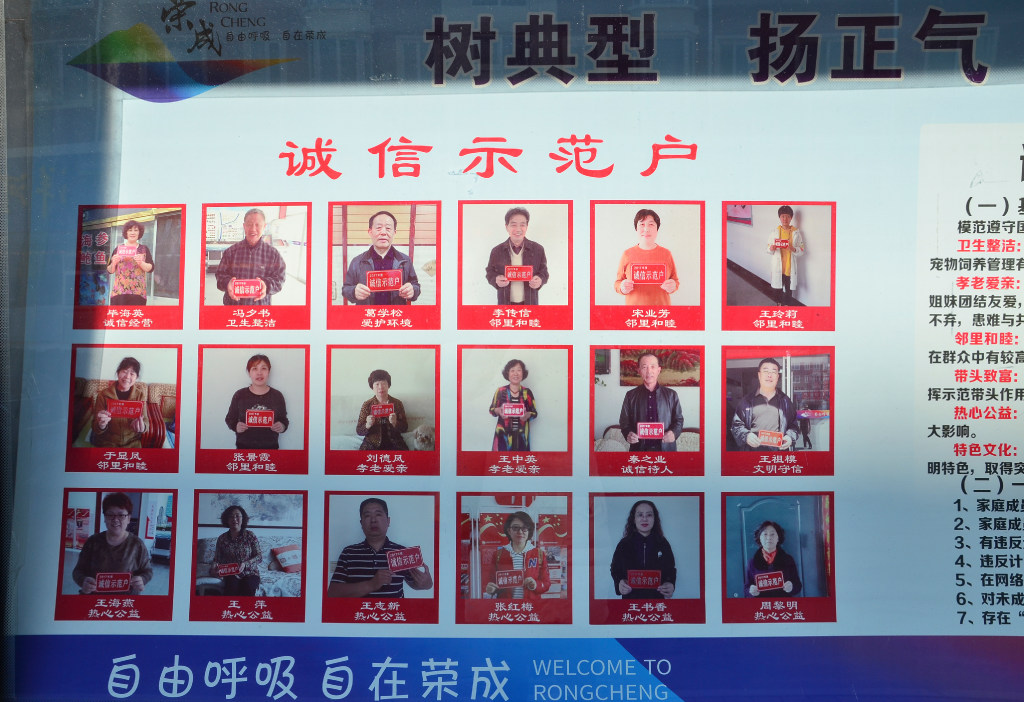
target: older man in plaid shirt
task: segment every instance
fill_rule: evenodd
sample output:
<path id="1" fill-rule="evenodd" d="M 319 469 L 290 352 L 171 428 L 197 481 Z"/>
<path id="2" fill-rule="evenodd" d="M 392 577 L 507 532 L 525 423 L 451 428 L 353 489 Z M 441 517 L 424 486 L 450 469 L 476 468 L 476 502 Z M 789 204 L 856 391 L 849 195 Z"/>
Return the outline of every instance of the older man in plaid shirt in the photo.
<path id="1" fill-rule="evenodd" d="M 285 263 L 279 252 L 270 244 L 263 241 L 263 235 L 266 224 L 265 214 L 259 208 L 252 208 L 244 215 L 243 224 L 245 238 L 225 250 L 216 272 L 217 289 L 224 291 L 223 305 L 270 305 L 272 295 L 281 291 L 285 278 Z M 241 297 L 236 295 L 233 289 L 236 280 L 259 280 L 260 288 L 256 294 L 251 297 Z"/>

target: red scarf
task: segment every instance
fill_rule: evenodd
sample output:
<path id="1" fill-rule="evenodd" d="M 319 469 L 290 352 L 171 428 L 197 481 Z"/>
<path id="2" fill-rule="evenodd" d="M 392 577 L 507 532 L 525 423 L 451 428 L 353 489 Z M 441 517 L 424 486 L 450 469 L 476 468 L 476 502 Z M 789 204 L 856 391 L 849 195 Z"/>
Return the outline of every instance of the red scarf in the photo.
<path id="1" fill-rule="evenodd" d="M 766 563 L 769 565 L 773 564 L 773 563 L 778 552 L 778 550 L 774 551 L 770 553 L 765 552 L 762 547 L 762 555 Z"/>

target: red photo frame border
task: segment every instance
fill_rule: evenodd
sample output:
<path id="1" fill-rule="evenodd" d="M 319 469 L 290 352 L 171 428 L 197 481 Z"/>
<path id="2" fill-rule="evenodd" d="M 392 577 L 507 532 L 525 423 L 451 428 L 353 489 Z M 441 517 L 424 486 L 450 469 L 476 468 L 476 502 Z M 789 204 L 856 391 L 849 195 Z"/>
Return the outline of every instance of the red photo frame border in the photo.
<path id="1" fill-rule="evenodd" d="M 272 344 L 255 346 L 251 344 L 200 344 L 198 347 L 195 452 L 195 473 L 238 475 L 247 474 L 228 470 L 227 465 L 232 462 L 233 455 L 244 449 L 201 449 L 202 439 L 203 395 L 204 391 L 202 381 L 206 350 L 213 349 L 298 349 L 304 351 L 305 356 L 303 421 L 303 446 L 302 450 L 282 449 L 268 450 L 276 468 L 273 472 L 261 473 L 265 475 L 303 475 L 308 473 L 309 458 L 310 354 L 310 345 Z M 224 465 L 224 468 L 216 468 L 215 465 Z"/>
<path id="2" fill-rule="evenodd" d="M 466 344 L 457 346 L 457 386 L 459 390 L 457 398 L 457 426 L 456 455 L 457 475 L 474 476 L 492 476 L 531 477 L 572 476 L 572 431 L 574 411 L 572 389 L 573 376 L 572 363 L 573 349 L 571 345 L 531 345 L 527 346 L 483 345 Z M 567 386 L 566 390 L 567 412 L 566 451 L 533 451 L 525 452 L 515 451 L 503 452 L 490 450 L 480 451 L 464 450 L 462 446 L 463 410 L 462 390 L 463 382 L 463 351 L 467 349 L 502 349 L 513 350 L 524 349 L 565 350 L 567 354 Z M 495 473 L 488 472 L 489 467 L 501 463 L 500 456 L 509 454 L 529 454 L 535 457 L 538 464 L 551 466 L 550 470 L 534 474 L 509 472 Z"/>
<path id="3" fill-rule="evenodd" d="M 596 215 L 597 207 L 603 205 L 629 205 L 654 209 L 661 205 L 670 206 L 683 205 L 698 206 L 700 223 L 699 282 L 700 303 L 696 306 L 680 305 L 636 307 L 625 305 L 598 305 L 596 301 L 597 279 L 596 262 L 594 257 L 590 256 L 590 328 L 594 330 L 613 330 L 646 331 L 631 329 L 628 325 L 635 309 L 654 312 L 663 309 L 669 310 L 670 316 L 678 322 L 675 331 L 704 331 L 705 325 L 706 207 L 706 202 L 702 200 L 590 200 L 590 240 L 592 252 L 596 245 Z M 669 330 L 663 328 L 650 330 L 662 333 Z"/>
<path id="4" fill-rule="evenodd" d="M 98 330 L 117 329 L 117 327 L 107 327 L 104 323 L 104 319 L 109 316 L 111 310 L 130 310 L 133 315 L 137 312 L 142 313 L 141 320 L 151 320 L 150 330 L 179 330 L 183 328 L 183 319 L 185 280 L 185 260 L 187 225 L 187 212 L 185 203 L 169 203 L 165 204 L 123 204 L 110 205 L 94 204 L 78 206 L 77 220 L 76 253 L 81 243 L 83 228 L 83 216 L 86 211 L 97 209 L 180 209 L 181 225 L 179 246 L 178 299 L 177 305 L 144 305 L 140 306 L 84 305 L 80 303 L 80 289 L 82 273 L 80 256 L 76 255 L 74 283 L 73 329 L 94 329 Z M 134 321 L 140 318 L 133 316 Z"/>
<path id="5" fill-rule="evenodd" d="M 226 202 L 206 203 L 202 205 L 201 235 L 200 288 L 198 305 L 199 309 L 199 322 L 198 326 L 199 330 L 266 331 L 275 329 L 290 330 L 310 330 L 311 289 L 313 280 L 313 273 L 311 269 L 311 257 L 313 236 L 312 225 L 312 202 L 282 201 L 278 202 L 264 201 L 262 202 Z M 304 305 L 232 306 L 225 306 L 221 304 L 205 305 L 207 244 L 205 235 L 207 214 L 210 208 L 247 207 L 257 207 L 261 209 L 287 207 L 304 207 L 306 211 L 306 292 Z M 236 309 L 273 310 L 275 326 L 245 330 L 241 328 L 228 326 Z"/>
<path id="6" fill-rule="evenodd" d="M 442 200 L 399 200 L 379 201 L 357 200 L 328 201 L 327 208 L 327 248 L 328 284 L 326 294 L 326 329 L 331 330 L 360 330 L 362 321 L 367 319 L 366 310 L 401 310 L 403 319 L 409 319 L 414 330 L 440 330 L 442 290 Z M 437 220 L 436 263 L 436 297 L 434 305 L 427 306 L 414 303 L 404 306 L 393 306 L 355 305 L 346 300 L 339 304 L 332 303 L 331 292 L 335 282 L 343 281 L 346 270 L 339 271 L 337 278 L 333 266 L 333 210 L 339 206 L 358 206 L 369 205 L 384 210 L 394 206 L 421 205 L 433 205 L 436 209 Z M 343 251 L 343 260 L 346 267 L 349 262 L 347 253 Z"/>
<path id="7" fill-rule="evenodd" d="M 722 329 L 726 331 L 790 331 L 835 331 L 836 277 L 836 247 L 837 201 L 802 201 L 796 200 L 750 201 L 730 200 L 722 202 Z M 794 307 L 760 306 L 731 306 L 727 304 L 728 266 L 728 246 L 727 231 L 728 221 L 727 207 L 734 204 L 779 206 L 786 204 L 794 207 L 807 206 L 827 206 L 831 209 L 830 304 L 826 307 L 798 306 Z M 787 322 L 786 326 L 767 327 L 760 329 L 754 324 L 760 319 L 775 320 L 778 311 L 782 311 L 783 321 Z M 803 326 L 799 328 L 792 327 L 792 321 L 799 321 Z M 791 317 L 785 315 L 795 312 Z"/>
<path id="8" fill-rule="evenodd" d="M 834 476 L 835 458 L 835 425 L 834 418 L 835 396 L 835 346 L 811 346 L 791 345 L 787 346 L 722 346 L 721 364 L 723 381 L 722 392 L 721 475 L 729 476 L 785 477 L 792 476 Z M 755 451 L 727 450 L 731 419 L 725 397 L 726 362 L 733 359 L 761 359 L 771 356 L 776 358 L 785 357 L 788 351 L 789 356 L 804 356 L 828 354 L 830 363 L 829 391 L 830 397 L 829 450 L 825 451 L 779 451 L 774 453 L 803 457 L 798 465 L 802 469 L 799 473 L 787 471 L 783 473 L 758 472 L 759 459 L 762 454 Z"/>
<path id="9" fill-rule="evenodd" d="M 529 330 L 571 330 L 573 325 L 573 204 L 573 200 L 556 200 L 531 199 L 527 200 L 458 200 L 458 258 L 460 262 L 458 274 L 458 302 L 457 327 L 461 330 L 474 330 L 499 331 L 489 324 L 497 312 L 507 310 L 518 310 L 529 311 L 532 317 L 540 323 L 540 327 L 528 327 Z M 463 231 L 464 209 L 465 205 L 500 205 L 528 207 L 532 205 L 566 205 L 568 222 L 567 243 L 568 259 L 567 266 L 567 305 L 533 305 L 527 306 L 471 305 L 463 303 Z M 523 329 L 514 329 L 509 331 L 523 331 Z"/>
<path id="10" fill-rule="evenodd" d="M 177 473 L 179 469 L 181 426 L 181 411 L 182 387 L 181 383 L 182 353 L 182 345 L 142 344 L 72 344 L 71 355 L 68 407 L 68 425 L 66 437 L 65 472 L 92 473 L 130 472 L 135 473 Z M 120 449 L 100 447 L 73 447 L 74 440 L 72 419 L 74 415 L 76 364 L 79 350 L 87 348 L 134 349 L 155 349 L 176 350 L 177 359 L 175 373 L 176 381 L 175 426 L 178 430 L 173 447 L 167 448 Z M 112 469 L 108 470 L 98 467 L 100 462 L 107 460 L 106 454 L 125 451 L 139 454 L 139 461 L 146 464 L 146 469 Z M 95 467 L 85 468 L 79 466 L 86 463 Z"/>
<path id="11" fill-rule="evenodd" d="M 327 475 L 389 475 L 385 473 L 377 473 L 358 470 L 358 464 L 363 461 L 354 455 L 365 456 L 370 453 L 385 453 L 392 455 L 400 454 L 408 470 L 398 475 L 424 475 L 431 476 L 440 474 L 440 447 L 439 442 L 441 421 L 440 396 L 436 384 L 440 381 L 441 373 L 440 346 L 423 344 L 409 345 L 396 345 L 327 345 L 326 350 L 326 374 L 325 450 L 324 457 L 325 471 Z M 435 353 L 434 377 L 435 381 L 434 408 L 435 446 L 433 451 L 386 451 L 382 452 L 358 450 L 354 451 L 331 450 L 330 445 L 331 436 L 330 432 L 332 413 L 331 405 L 333 352 L 337 350 L 354 349 L 433 349 Z"/>

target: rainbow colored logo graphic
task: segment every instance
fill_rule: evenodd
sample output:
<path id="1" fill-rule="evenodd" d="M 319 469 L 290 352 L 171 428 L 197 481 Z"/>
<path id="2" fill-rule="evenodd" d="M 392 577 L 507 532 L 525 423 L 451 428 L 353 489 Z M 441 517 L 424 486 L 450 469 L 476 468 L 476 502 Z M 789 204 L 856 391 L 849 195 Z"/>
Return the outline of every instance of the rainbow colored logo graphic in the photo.
<path id="1" fill-rule="evenodd" d="M 112 32 L 88 49 L 72 59 L 68 64 L 93 74 L 130 95 L 152 102 L 174 102 L 196 96 L 206 91 L 257 70 L 298 59 L 230 59 L 177 61 L 157 34 L 147 25 L 139 23 L 129 29 Z"/>

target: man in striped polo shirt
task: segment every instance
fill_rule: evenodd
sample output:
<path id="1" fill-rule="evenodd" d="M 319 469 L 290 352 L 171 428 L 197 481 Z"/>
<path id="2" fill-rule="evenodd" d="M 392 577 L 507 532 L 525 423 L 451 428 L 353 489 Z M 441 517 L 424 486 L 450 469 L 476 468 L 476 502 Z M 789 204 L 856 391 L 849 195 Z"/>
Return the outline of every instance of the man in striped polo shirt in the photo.
<path id="1" fill-rule="evenodd" d="M 360 505 L 360 524 L 366 538 L 362 542 L 346 546 L 341 553 L 327 592 L 328 597 L 395 598 L 404 597 L 404 581 L 416 590 L 428 590 L 434 585 L 427 565 L 420 568 L 412 568 L 397 574 L 388 568 L 388 552 L 406 548 L 386 538 L 390 520 L 387 503 L 381 498 L 366 498 Z"/>

